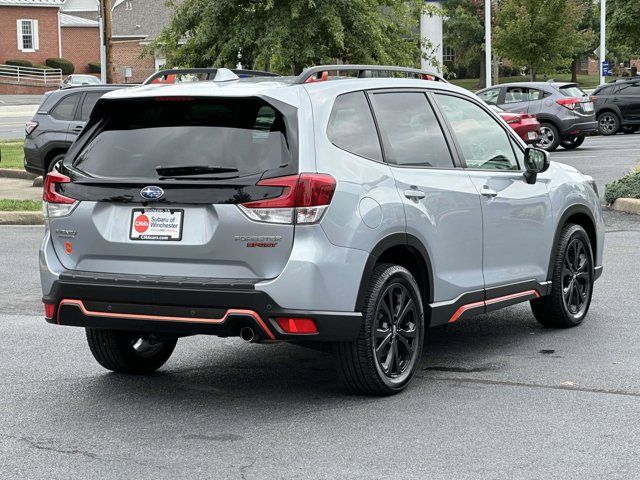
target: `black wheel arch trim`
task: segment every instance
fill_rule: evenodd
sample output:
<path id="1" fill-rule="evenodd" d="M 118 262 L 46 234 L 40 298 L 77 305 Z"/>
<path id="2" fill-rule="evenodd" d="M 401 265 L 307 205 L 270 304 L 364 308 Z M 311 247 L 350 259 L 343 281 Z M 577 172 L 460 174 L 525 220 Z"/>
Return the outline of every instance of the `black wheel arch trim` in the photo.
<path id="1" fill-rule="evenodd" d="M 570 206 L 562 213 L 556 225 L 552 247 L 549 256 L 547 280 L 551 281 L 553 274 L 554 258 L 560 239 L 562 229 L 572 215 L 579 214 L 583 214 L 588 217 L 592 225 L 593 230 L 596 234 L 595 243 L 590 238 L 593 259 L 595 265 L 598 250 L 597 239 L 596 221 L 590 209 L 583 205 L 578 204 Z"/>
<path id="2" fill-rule="evenodd" d="M 432 303 L 434 298 L 433 283 L 433 273 L 432 264 L 427 249 L 417 237 L 407 233 L 396 233 L 389 235 L 378 242 L 369 255 L 361 279 L 356 304 L 356 311 L 363 311 L 366 293 L 369 286 L 369 282 L 376 264 L 381 255 L 391 248 L 399 246 L 405 246 L 413 248 L 421 257 L 427 267 L 425 273 L 427 285 L 426 286 L 427 298 L 422 300 L 426 309 L 428 305 Z"/>

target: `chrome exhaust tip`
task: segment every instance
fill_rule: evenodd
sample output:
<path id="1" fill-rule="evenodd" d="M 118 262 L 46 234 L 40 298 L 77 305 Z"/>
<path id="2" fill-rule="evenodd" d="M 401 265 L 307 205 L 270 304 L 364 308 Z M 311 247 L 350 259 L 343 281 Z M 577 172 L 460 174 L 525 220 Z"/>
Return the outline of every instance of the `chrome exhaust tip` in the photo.
<path id="1" fill-rule="evenodd" d="M 254 328 L 248 327 L 243 327 L 240 331 L 240 336 L 242 340 L 249 343 L 253 342 L 257 340 L 257 338 L 253 329 Z"/>

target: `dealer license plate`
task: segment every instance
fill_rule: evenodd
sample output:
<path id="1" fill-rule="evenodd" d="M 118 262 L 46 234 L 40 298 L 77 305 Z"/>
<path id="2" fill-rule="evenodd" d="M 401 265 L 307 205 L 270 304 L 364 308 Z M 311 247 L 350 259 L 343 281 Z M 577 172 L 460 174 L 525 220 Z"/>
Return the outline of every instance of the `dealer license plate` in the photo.
<path id="1" fill-rule="evenodd" d="M 182 236 L 182 231 L 184 210 L 180 209 L 148 208 L 143 209 L 133 209 L 132 213 L 130 229 L 130 240 L 175 241 L 180 241 Z"/>

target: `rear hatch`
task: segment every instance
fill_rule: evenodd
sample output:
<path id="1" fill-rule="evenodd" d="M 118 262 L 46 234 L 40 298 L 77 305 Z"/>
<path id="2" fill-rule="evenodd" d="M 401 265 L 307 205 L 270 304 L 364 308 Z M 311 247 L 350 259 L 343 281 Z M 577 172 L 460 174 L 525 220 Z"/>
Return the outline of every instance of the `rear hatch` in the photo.
<path id="1" fill-rule="evenodd" d="M 566 84 L 559 87 L 560 92 L 565 98 L 558 99 L 557 103 L 582 115 L 595 115 L 593 99 L 577 86 L 577 84 Z"/>
<path id="2" fill-rule="evenodd" d="M 60 170 L 44 183 L 53 246 L 66 269 L 102 273 L 257 280 L 276 277 L 284 268 L 292 248 L 295 228 L 290 218 L 267 217 L 251 219 L 251 206 L 271 198 L 280 198 L 288 192 L 275 178 L 296 176 L 298 172 L 297 151 L 297 110 L 278 101 L 278 107 L 259 97 L 225 98 L 165 97 L 100 101 L 84 133 L 69 152 Z M 68 208 L 56 206 L 67 202 Z"/>

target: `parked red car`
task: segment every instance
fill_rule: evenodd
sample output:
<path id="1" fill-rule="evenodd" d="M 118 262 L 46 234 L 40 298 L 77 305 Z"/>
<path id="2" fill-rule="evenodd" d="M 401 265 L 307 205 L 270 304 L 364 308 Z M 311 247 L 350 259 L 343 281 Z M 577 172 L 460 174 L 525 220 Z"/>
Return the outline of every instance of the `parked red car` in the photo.
<path id="1" fill-rule="evenodd" d="M 506 121 L 515 132 L 528 144 L 534 144 L 538 142 L 540 138 L 540 124 L 537 120 L 534 114 L 506 112 L 499 107 L 492 105 L 489 107 L 495 112 L 499 114 L 502 119 Z"/>

